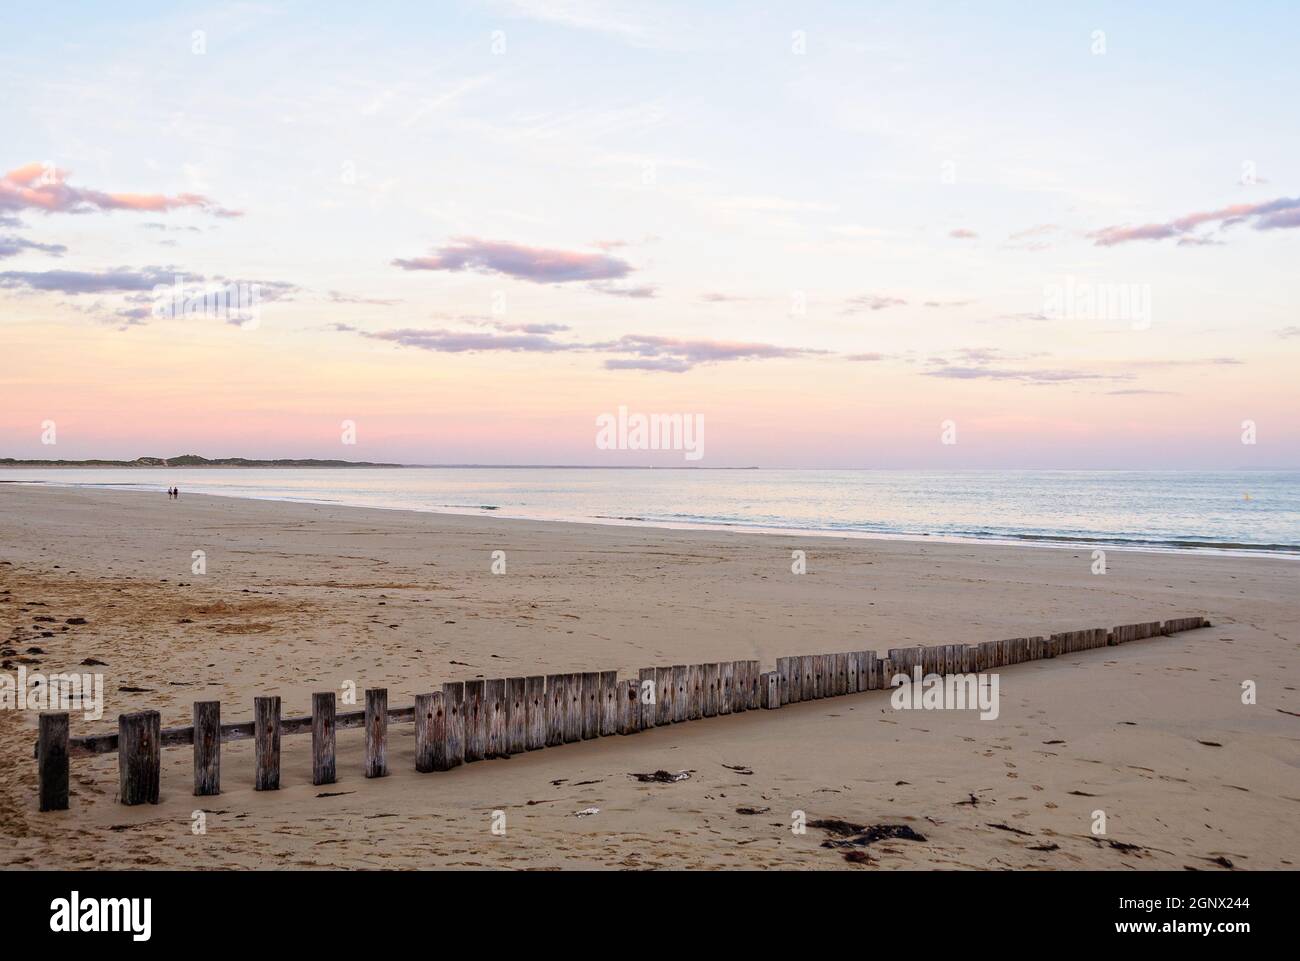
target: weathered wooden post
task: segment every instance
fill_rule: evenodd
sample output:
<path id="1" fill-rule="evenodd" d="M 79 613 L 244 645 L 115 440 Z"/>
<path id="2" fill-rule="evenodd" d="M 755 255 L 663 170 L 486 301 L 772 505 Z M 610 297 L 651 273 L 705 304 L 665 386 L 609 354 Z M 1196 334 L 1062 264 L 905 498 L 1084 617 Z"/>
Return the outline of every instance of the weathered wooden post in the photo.
<path id="1" fill-rule="evenodd" d="M 799 656 L 792 656 L 787 658 L 789 666 L 789 687 L 787 703 L 800 703 L 803 699 L 803 658 Z"/>
<path id="2" fill-rule="evenodd" d="M 221 738 L 220 701 L 193 702 L 193 767 L 194 783 L 193 792 L 195 796 L 214 796 L 220 794 L 220 772 Z"/>
<path id="3" fill-rule="evenodd" d="M 848 655 L 844 653 L 837 653 L 834 657 L 834 670 L 835 674 L 834 685 L 834 693 L 838 696 L 849 694 L 848 683 L 849 670 L 848 665 Z"/>
<path id="4" fill-rule="evenodd" d="M 827 696 L 825 681 L 825 659 L 824 655 L 812 655 L 813 681 L 813 699 L 820 699 Z"/>
<path id="5" fill-rule="evenodd" d="M 704 681 L 703 698 L 701 711 L 702 717 L 712 717 L 717 715 L 720 697 L 721 673 L 721 665 L 717 663 L 706 663 L 703 667 Z"/>
<path id="6" fill-rule="evenodd" d="M 526 718 L 526 749 L 530 751 L 540 749 L 547 745 L 548 711 L 548 702 L 546 696 L 546 681 L 544 676 L 528 676 L 525 680 Z"/>
<path id="7" fill-rule="evenodd" d="M 389 688 L 368 688 L 365 692 L 365 777 L 370 778 L 386 778 L 389 774 Z"/>
<path id="8" fill-rule="evenodd" d="M 336 697 L 333 691 L 312 693 L 312 733 L 313 785 L 333 784 L 336 779 Z"/>
<path id="9" fill-rule="evenodd" d="M 582 711 L 582 693 L 581 688 L 582 676 L 579 672 L 566 675 L 566 710 L 564 726 L 564 742 L 569 743 L 581 741 L 583 724 Z"/>
<path id="10" fill-rule="evenodd" d="M 732 713 L 746 712 L 748 705 L 748 677 L 749 661 L 733 661 Z"/>
<path id="11" fill-rule="evenodd" d="M 485 681 L 480 679 L 465 681 L 465 695 L 463 711 L 464 723 L 464 759 L 467 764 L 484 759 L 487 747 L 487 715 L 485 705 Z"/>
<path id="12" fill-rule="evenodd" d="M 524 753 L 529 749 L 527 743 L 527 686 L 525 677 L 514 677 L 506 679 L 506 693 L 505 698 L 507 709 L 507 754 Z"/>
<path id="13" fill-rule="evenodd" d="M 688 720 L 689 704 L 689 690 L 688 686 L 689 668 L 686 664 L 673 665 L 672 672 L 673 693 L 672 718 L 673 723 L 682 722 Z"/>
<path id="14" fill-rule="evenodd" d="M 546 746 L 551 747 L 564 744 L 564 731 L 567 712 L 567 676 L 560 674 L 546 675 L 547 729 Z"/>
<path id="15" fill-rule="evenodd" d="M 638 695 L 639 687 L 637 679 L 623 680 L 618 682 L 618 696 L 620 700 L 620 714 L 618 731 L 619 735 L 630 735 L 636 733 L 640 730 L 640 704 Z"/>
<path id="16" fill-rule="evenodd" d="M 441 739 L 442 715 L 442 695 L 437 693 L 416 694 L 414 708 L 414 714 L 416 745 L 416 771 L 422 773 L 428 773 L 436 770 L 436 747 Z"/>
<path id="17" fill-rule="evenodd" d="M 735 664 L 732 660 L 719 663 L 719 694 L 717 708 L 717 715 L 729 715 L 732 711 L 734 702 Z"/>
<path id="18" fill-rule="evenodd" d="M 38 735 L 37 750 L 39 797 L 39 810 L 43 812 L 69 809 L 69 712 L 40 712 L 38 719 Z"/>
<path id="19" fill-rule="evenodd" d="M 387 778 L 389 774 L 389 688 L 368 688 L 365 692 L 365 777 L 370 778 Z"/>
<path id="20" fill-rule="evenodd" d="M 484 707 L 486 718 L 487 736 L 484 754 L 486 758 L 508 757 L 507 728 L 506 681 L 502 678 L 486 679 L 484 686 Z"/>
<path id="21" fill-rule="evenodd" d="M 656 724 L 658 693 L 656 667 L 646 667 L 639 670 L 639 680 L 638 699 L 641 706 L 640 726 L 642 730 L 653 728 Z M 650 701 L 646 700 L 646 691 L 651 692 Z"/>
<path id="22" fill-rule="evenodd" d="M 763 673 L 760 678 L 760 683 L 763 694 L 763 700 L 762 707 L 766 709 L 777 709 L 781 707 L 780 694 L 780 681 L 778 673 L 774 671 Z"/>
<path id="23" fill-rule="evenodd" d="M 850 694 L 859 692 L 861 659 L 859 652 L 855 651 L 846 653 L 846 678 L 845 693 Z"/>
<path id="24" fill-rule="evenodd" d="M 254 713 L 255 769 L 255 790 L 278 790 L 280 786 L 280 756 L 281 700 L 279 696 L 255 697 Z"/>
<path id="25" fill-rule="evenodd" d="M 761 662 L 757 660 L 750 660 L 748 664 L 748 676 L 749 680 L 748 695 L 748 709 L 757 710 L 762 708 L 764 696 L 764 683 L 762 679 Z"/>
<path id="26" fill-rule="evenodd" d="M 804 655 L 799 658 L 799 665 L 801 684 L 800 701 L 809 701 L 814 699 L 815 682 L 814 657 L 810 655 Z"/>
<path id="27" fill-rule="evenodd" d="M 600 675 L 600 699 L 601 703 L 600 736 L 612 736 L 618 732 L 619 714 L 621 706 L 618 696 L 618 686 L 617 671 L 602 671 Z"/>
<path id="28" fill-rule="evenodd" d="M 585 672 L 581 675 L 582 739 L 592 739 L 599 736 L 601 711 L 600 698 L 600 672 Z"/>
<path id="29" fill-rule="evenodd" d="M 426 700 L 422 705 L 418 696 L 416 703 L 417 745 L 417 770 L 446 771 L 460 764 L 463 757 L 463 744 L 459 733 L 452 731 L 453 720 L 459 720 L 460 706 L 456 706 L 456 719 L 451 715 L 452 701 L 447 689 L 451 685 L 444 685 L 444 691 L 422 695 Z M 425 733 L 429 743 L 427 749 L 420 744 L 422 717 L 427 726 Z M 427 759 L 428 768 L 420 767 L 420 759 Z"/>
<path id="30" fill-rule="evenodd" d="M 689 689 L 687 715 L 687 720 L 699 720 L 703 715 L 703 706 L 705 697 L 704 686 L 704 664 L 694 664 L 689 666 L 688 677 L 688 685 Z"/>
<path id="31" fill-rule="evenodd" d="M 671 666 L 664 666 L 655 668 L 656 699 L 655 720 L 656 725 L 666 725 L 672 723 L 673 707 L 673 670 Z"/>
<path id="32" fill-rule="evenodd" d="M 159 803 L 160 777 L 160 715 L 156 710 L 119 715 L 118 747 L 120 788 L 119 792 L 121 804 Z"/>
<path id="33" fill-rule="evenodd" d="M 785 704 L 789 702 L 790 692 L 790 670 L 789 666 L 790 658 L 786 657 L 778 657 L 776 661 L 776 672 L 780 703 Z"/>
<path id="34" fill-rule="evenodd" d="M 460 681 L 443 683 L 443 704 L 445 723 L 439 758 L 439 763 L 445 763 L 446 767 L 439 770 L 448 770 L 464 763 L 465 753 L 464 684 Z"/>

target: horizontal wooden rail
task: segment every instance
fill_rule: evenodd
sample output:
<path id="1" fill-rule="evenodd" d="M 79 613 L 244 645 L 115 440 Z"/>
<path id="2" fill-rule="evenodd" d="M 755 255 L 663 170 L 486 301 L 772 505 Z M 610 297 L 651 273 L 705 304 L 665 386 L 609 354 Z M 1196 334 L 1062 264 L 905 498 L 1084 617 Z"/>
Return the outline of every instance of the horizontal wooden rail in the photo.
<path id="1" fill-rule="evenodd" d="M 118 733 L 97 734 L 69 738 L 69 757 L 86 757 L 116 752 L 118 748 Z M 178 726 L 160 729 L 160 743 L 162 747 L 192 745 L 194 741 L 194 726 Z M 221 742 L 227 742 L 253 739 L 255 734 L 255 721 L 220 724 Z M 312 733 L 312 717 L 307 715 L 282 718 L 280 730 L 281 735 Z M 336 714 L 335 727 L 339 729 L 359 728 L 365 725 L 366 711 L 358 710 Z M 390 722 L 414 722 L 416 707 L 412 706 L 387 709 L 387 717 Z"/>
<path id="2" fill-rule="evenodd" d="M 1210 626 L 1202 615 L 1181 618 L 996 641 L 890 649 L 885 657 L 871 650 L 777 658 L 775 671 L 763 672 L 758 660 L 643 668 L 636 679 L 619 680 L 615 671 L 447 682 L 440 693 L 420 694 L 415 705 L 388 708 L 386 688 L 365 691 L 366 709 L 336 713 L 333 692 L 313 693 L 313 715 L 280 717 L 280 697 L 256 697 L 254 720 L 221 724 L 219 702 L 195 702 L 195 725 L 161 729 L 156 710 L 120 715 L 117 733 L 68 737 L 68 712 L 42 712 L 36 748 L 41 811 L 68 808 L 68 759 L 118 752 L 121 803 L 158 803 L 162 747 L 194 745 L 194 795 L 220 794 L 220 744 L 231 741 L 254 740 L 256 790 L 280 789 L 280 736 L 312 733 L 314 785 L 335 782 L 335 730 L 365 727 L 365 777 L 386 777 L 388 723 L 416 723 L 417 771 L 441 771 L 466 763 L 598 737 L 627 734 L 686 721 L 886 688 L 897 674 L 951 675 L 972 673 Z"/>

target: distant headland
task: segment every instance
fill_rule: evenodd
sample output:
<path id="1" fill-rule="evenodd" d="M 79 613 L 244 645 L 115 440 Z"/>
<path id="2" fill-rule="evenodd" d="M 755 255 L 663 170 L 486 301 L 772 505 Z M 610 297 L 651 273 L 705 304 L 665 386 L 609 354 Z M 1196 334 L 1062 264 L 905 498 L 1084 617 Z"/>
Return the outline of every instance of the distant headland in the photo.
<path id="1" fill-rule="evenodd" d="M 252 459 L 236 457 L 211 459 L 195 454 L 187 454 L 169 458 L 151 457 L 139 457 L 131 461 L 101 459 L 79 460 L 51 460 L 0 458 L 0 467 L 63 467 L 168 468 L 191 467 L 287 468 L 377 468 L 392 468 L 405 466 L 400 464 L 320 459 Z"/>

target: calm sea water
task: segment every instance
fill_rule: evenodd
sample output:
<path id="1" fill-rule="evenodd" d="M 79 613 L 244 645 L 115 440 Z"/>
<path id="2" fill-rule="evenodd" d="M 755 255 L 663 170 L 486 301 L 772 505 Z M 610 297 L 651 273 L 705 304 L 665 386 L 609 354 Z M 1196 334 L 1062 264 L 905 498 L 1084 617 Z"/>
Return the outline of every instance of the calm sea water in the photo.
<path id="1" fill-rule="evenodd" d="M 405 468 L 385 469 L 0 469 L 0 480 L 158 491 L 177 484 L 183 492 L 305 502 L 540 519 L 778 531 L 803 531 L 856 536 L 919 536 L 1194 549 L 1271 551 L 1300 554 L 1300 472 L 1181 472 L 738 470 L 630 470 L 523 468 Z"/>

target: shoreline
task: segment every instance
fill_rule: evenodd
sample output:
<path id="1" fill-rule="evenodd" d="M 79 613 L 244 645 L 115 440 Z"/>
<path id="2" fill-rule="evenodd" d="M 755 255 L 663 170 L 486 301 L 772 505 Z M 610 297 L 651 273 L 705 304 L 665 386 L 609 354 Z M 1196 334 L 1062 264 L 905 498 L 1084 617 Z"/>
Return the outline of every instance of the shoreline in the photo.
<path id="1" fill-rule="evenodd" d="M 425 508 L 396 505 L 376 505 L 315 498 L 187 491 L 184 496 L 229 498 L 233 500 L 301 504 L 467 517 L 487 517 L 528 522 L 642 528 L 659 530 L 731 532 L 767 536 L 838 538 L 853 540 L 905 541 L 915 543 L 981 544 L 1040 547 L 1062 550 L 1090 548 L 1119 551 L 1199 556 L 1272 557 L 1300 560 L 1300 545 L 1222 543 L 1205 541 L 1167 541 L 1123 540 L 1084 536 L 1072 538 L 1047 535 L 968 535 L 907 531 L 870 531 L 766 526 L 718 521 L 667 521 L 599 515 L 588 517 L 552 517 L 513 512 L 497 513 L 502 509 L 492 505 L 470 506 L 444 505 Z M 147 494 L 154 491 L 112 482 L 81 484 L 23 480 L 0 480 L 0 484 L 65 489 L 105 490 Z"/>

